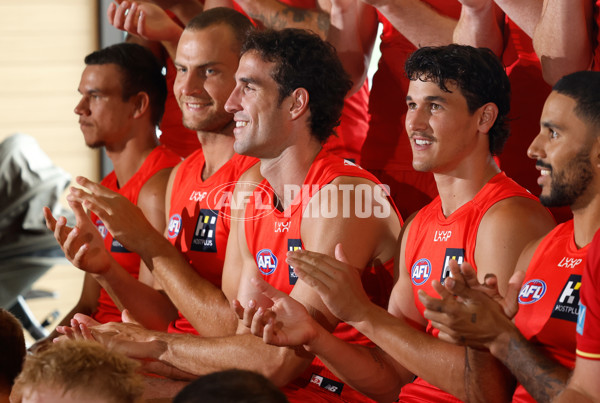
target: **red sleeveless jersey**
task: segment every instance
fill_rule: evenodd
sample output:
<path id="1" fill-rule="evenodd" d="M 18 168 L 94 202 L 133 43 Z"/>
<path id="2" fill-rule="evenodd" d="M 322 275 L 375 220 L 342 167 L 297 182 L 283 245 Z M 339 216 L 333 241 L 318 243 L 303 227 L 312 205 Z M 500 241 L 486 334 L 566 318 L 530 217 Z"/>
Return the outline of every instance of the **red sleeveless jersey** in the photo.
<path id="1" fill-rule="evenodd" d="M 579 357 L 587 359 L 600 360 L 600 277 L 599 273 L 600 263 L 600 231 L 598 231 L 589 247 L 586 264 L 583 276 L 580 298 L 580 309 L 578 317 L 577 330 L 577 348 L 576 352 Z"/>
<path id="2" fill-rule="evenodd" d="M 101 182 L 102 185 L 124 196 L 136 206 L 140 190 L 146 182 L 150 178 L 159 171 L 166 168 L 170 168 L 181 162 L 181 158 L 173 152 L 162 145 L 155 148 L 148 156 L 140 168 L 127 183 L 120 188 L 114 171 L 110 172 Z M 139 274 L 140 256 L 124 248 L 107 230 L 103 223 L 95 214 L 91 212 L 91 218 L 102 235 L 104 239 L 105 246 L 115 260 L 129 273 L 137 279 Z M 121 313 L 107 292 L 102 288 L 99 296 L 97 311 L 91 316 L 101 323 L 121 321 Z"/>
<path id="3" fill-rule="evenodd" d="M 518 298 L 519 310 L 515 318 L 515 323 L 525 338 L 537 346 L 548 356 L 562 365 L 572 369 L 575 363 L 576 335 L 575 331 L 579 306 L 581 281 L 589 245 L 579 249 L 575 246 L 573 220 L 556 226 L 541 242 L 537 248 L 528 267 L 525 279 Z M 536 402 L 523 387 L 519 384 L 512 399 L 516 402 Z"/>
<path id="4" fill-rule="evenodd" d="M 466 260 L 477 270 L 477 263 L 474 257 L 479 226 L 486 212 L 496 203 L 510 197 L 523 197 L 535 200 L 538 199 L 501 172 L 493 177 L 477 194 L 471 201 L 462 206 L 448 217 L 443 216 L 440 196 L 418 212 L 411 224 L 407 240 L 405 254 L 405 263 L 412 282 L 415 305 L 422 315 L 425 310 L 417 295 L 417 290 L 423 290 L 430 295 L 437 295 L 431 284 L 434 279 L 443 282 L 449 274 L 447 264 L 450 259 L 454 259 L 460 264 Z M 403 387 L 400 396 L 400 400 L 443 401 L 459 401 L 458 399 L 417 377 L 414 382 Z M 427 332 L 437 338 L 439 331 L 428 322 Z"/>
<path id="5" fill-rule="evenodd" d="M 204 152 L 200 149 L 183 161 L 177 170 L 172 186 L 167 237 L 172 244 L 183 253 L 190 265 L 203 277 L 219 288 L 221 287 L 222 272 L 228 235 L 230 230 L 230 205 L 227 201 L 241 175 L 258 162 L 258 159 L 236 154 L 215 173 L 205 181 L 202 180 L 202 172 L 205 163 Z M 179 317 L 169 325 L 168 332 L 199 334 L 179 312 Z"/>
<path id="6" fill-rule="evenodd" d="M 379 184 L 374 176 L 354 164 L 332 155 L 325 151 L 321 151 L 311 166 L 304 183 L 301 193 L 297 195 L 292 205 L 284 211 L 273 209 L 274 192 L 266 180 L 261 183 L 260 192 L 255 192 L 249 201 L 246 211 L 245 233 L 250 253 L 254 256 L 259 270 L 266 281 L 283 292 L 290 293 L 297 279 L 294 269 L 285 262 L 287 251 L 304 248 L 301 236 L 302 213 L 310 214 L 305 208 L 310 199 L 318 193 L 321 188 L 340 176 L 362 177 Z M 329 371 L 319 359 L 315 358 L 312 364 L 300 377 L 284 388 L 289 401 L 314 401 L 318 399 L 336 401 L 347 399 L 351 401 L 371 401 L 343 383 Z M 386 308 L 393 284 L 393 259 L 382 265 L 367 267 L 363 273 L 363 286 L 373 301 Z M 368 339 L 346 323 L 339 323 L 333 334 L 346 341 L 365 345 L 373 345 Z M 386 214 L 398 214 L 395 209 Z"/>

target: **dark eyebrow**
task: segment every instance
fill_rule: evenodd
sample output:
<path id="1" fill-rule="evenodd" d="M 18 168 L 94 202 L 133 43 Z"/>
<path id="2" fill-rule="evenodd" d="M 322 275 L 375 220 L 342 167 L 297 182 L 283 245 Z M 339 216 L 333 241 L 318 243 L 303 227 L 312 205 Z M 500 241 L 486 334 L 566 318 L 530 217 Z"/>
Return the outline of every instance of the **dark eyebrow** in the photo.
<path id="1" fill-rule="evenodd" d="M 209 61 L 201 65 L 196 66 L 192 66 L 192 67 L 197 68 L 205 68 L 210 67 L 221 64 L 223 63 L 213 61 Z M 186 67 L 185 65 L 180 63 L 176 61 L 173 61 L 173 64 L 178 68 L 182 67 Z"/>
<path id="2" fill-rule="evenodd" d="M 260 83 L 255 79 L 250 77 L 241 77 L 243 78 L 239 78 L 239 81 L 243 82 L 247 84 L 256 84 Z"/>
<path id="3" fill-rule="evenodd" d="M 439 96 L 427 96 L 426 98 L 425 96 L 425 101 L 431 102 L 446 103 L 448 103 L 447 102 L 446 98 Z M 406 96 L 406 101 L 413 101 L 412 97 L 409 95 Z"/>
<path id="4" fill-rule="evenodd" d="M 540 124 L 543 126 L 543 127 L 551 129 L 563 130 L 563 127 L 560 126 L 550 121 L 545 121 Z"/>

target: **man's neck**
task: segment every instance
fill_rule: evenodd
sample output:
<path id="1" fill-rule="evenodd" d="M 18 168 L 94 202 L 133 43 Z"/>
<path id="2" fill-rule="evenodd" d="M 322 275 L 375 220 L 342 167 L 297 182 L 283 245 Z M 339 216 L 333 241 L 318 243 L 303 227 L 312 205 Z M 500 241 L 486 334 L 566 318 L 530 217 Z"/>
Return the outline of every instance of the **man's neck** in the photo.
<path id="1" fill-rule="evenodd" d="M 116 146 L 107 145 L 106 152 L 112 163 L 120 187 L 124 186 L 142 166 L 146 158 L 158 144 L 154 129 L 147 129 L 147 134 L 132 136 L 128 141 L 123 144 Z"/>
<path id="2" fill-rule="evenodd" d="M 573 212 L 574 230 L 574 240 L 577 247 L 582 248 L 591 242 L 595 234 L 600 228 L 600 196 L 597 190 L 595 191 L 588 190 L 585 195 L 579 198 L 577 203 L 571 207 Z M 581 200 L 587 196 L 588 194 L 589 200 Z"/>
<path id="3" fill-rule="evenodd" d="M 197 131 L 198 139 L 202 146 L 205 162 L 202 173 L 202 179 L 207 180 L 233 157 L 234 153 L 234 149 L 233 146 L 235 139 L 232 133 L 220 133 Z"/>
<path id="4" fill-rule="evenodd" d="M 472 200 L 477 194 L 489 181 L 493 177 L 500 172 L 500 170 L 493 159 L 488 153 L 486 158 L 482 158 L 479 162 L 471 163 L 462 162 L 457 168 L 447 172 L 439 173 L 434 173 L 436 184 L 441 201 L 443 214 L 447 217 L 456 211 L 462 206 Z"/>
<path id="5" fill-rule="evenodd" d="M 310 168 L 316 157 L 322 148 L 322 145 L 313 137 L 311 137 L 308 144 L 289 146 L 278 157 L 270 159 L 261 159 L 260 171 L 262 176 L 267 180 L 273 189 L 283 209 L 286 209 L 293 201 L 293 194 L 285 191 L 285 186 L 295 186 L 299 188 L 304 182 Z"/>

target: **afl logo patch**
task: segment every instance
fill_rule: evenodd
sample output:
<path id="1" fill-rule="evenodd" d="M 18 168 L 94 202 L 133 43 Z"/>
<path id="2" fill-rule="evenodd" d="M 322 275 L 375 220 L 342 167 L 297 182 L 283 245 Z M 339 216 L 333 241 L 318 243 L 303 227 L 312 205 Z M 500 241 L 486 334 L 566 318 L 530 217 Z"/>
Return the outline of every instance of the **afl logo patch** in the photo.
<path id="1" fill-rule="evenodd" d="M 256 256 L 256 260 L 258 267 L 260 271 L 263 275 L 270 275 L 276 270 L 278 261 L 276 256 L 272 252 L 270 249 L 263 249 L 258 252 Z"/>
<path id="2" fill-rule="evenodd" d="M 547 289 L 546 283 L 542 280 L 537 279 L 533 279 L 524 284 L 519 294 L 518 300 L 519 304 L 531 304 L 536 302 L 540 300 L 544 295 Z"/>
<path id="3" fill-rule="evenodd" d="M 171 239 L 176 237 L 179 233 L 181 228 L 182 219 L 180 215 L 178 214 L 174 214 L 176 215 L 171 216 L 169 220 L 167 237 Z"/>
<path id="4" fill-rule="evenodd" d="M 431 274 L 431 264 L 429 260 L 425 258 L 422 258 L 415 262 L 412 267 L 411 272 L 411 279 L 414 285 L 420 286 L 424 284 L 429 278 Z"/>

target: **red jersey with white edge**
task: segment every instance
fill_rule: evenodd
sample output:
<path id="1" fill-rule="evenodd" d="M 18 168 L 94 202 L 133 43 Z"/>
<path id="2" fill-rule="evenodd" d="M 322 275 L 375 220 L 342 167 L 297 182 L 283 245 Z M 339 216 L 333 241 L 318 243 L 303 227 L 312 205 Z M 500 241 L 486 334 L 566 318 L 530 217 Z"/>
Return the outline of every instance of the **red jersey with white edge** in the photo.
<path id="1" fill-rule="evenodd" d="M 537 248 L 528 267 L 525 279 L 518 298 L 519 309 L 514 322 L 525 338 L 534 344 L 548 356 L 565 367 L 573 369 L 575 360 L 576 338 L 575 331 L 579 306 L 581 281 L 589 245 L 579 249 L 575 246 L 573 220 L 556 226 L 543 240 Z M 514 402 L 535 402 L 523 386 L 518 385 L 513 398 Z"/>
<path id="2" fill-rule="evenodd" d="M 448 263 L 452 258 L 460 264 L 464 261 L 469 262 L 477 271 L 477 263 L 475 259 L 476 242 L 480 223 L 488 210 L 499 201 L 512 197 L 522 197 L 535 200 L 538 199 L 501 172 L 493 177 L 473 198 L 448 217 L 444 216 L 439 196 L 417 213 L 411 224 L 405 250 L 405 263 L 411 279 L 415 304 L 420 313 L 424 313 L 424 307 L 418 298 L 417 290 L 423 290 L 430 295 L 437 295 L 432 286 L 432 280 L 439 280 L 442 284 L 449 275 Z M 400 396 L 401 401 L 459 401 L 458 399 L 417 377 L 414 382 L 403 387 Z M 428 322 L 426 332 L 437 338 L 439 331 Z"/>
<path id="3" fill-rule="evenodd" d="M 110 172 L 101 182 L 103 186 L 122 195 L 137 206 L 139 193 L 146 181 L 159 171 L 166 168 L 172 168 L 180 162 L 182 158 L 162 145 L 152 150 L 140 168 L 127 183 L 120 188 L 114 171 Z M 131 252 L 125 248 L 109 233 L 101 220 L 92 211 L 91 219 L 103 236 L 105 246 L 115 260 L 131 275 L 137 279 L 139 274 L 140 258 L 138 254 Z M 99 296 L 97 311 L 91 316 L 101 323 L 121 321 L 121 313 L 107 292 L 102 288 Z"/>
<path id="4" fill-rule="evenodd" d="M 584 271 L 580 296 L 580 307 L 577 326 L 577 348 L 576 353 L 579 357 L 591 360 L 600 360 L 600 271 L 600 231 L 598 231 L 589 247 L 586 264 Z"/>
<path id="5" fill-rule="evenodd" d="M 202 180 L 202 173 L 205 163 L 204 152 L 200 149 L 183 161 L 177 170 L 172 186 L 167 237 L 176 248 L 181 251 L 190 265 L 204 278 L 221 289 L 222 274 L 228 235 L 230 230 L 231 204 L 234 187 L 241 175 L 258 162 L 256 158 L 236 154 L 206 181 Z M 170 323 L 168 331 L 172 333 L 188 333 L 199 334 L 179 311 L 179 318 Z"/>
<path id="6" fill-rule="evenodd" d="M 323 150 L 316 157 L 309 170 L 303 186 L 288 209 L 281 211 L 273 208 L 276 196 L 268 182 L 264 181 L 250 199 L 246 211 L 245 233 L 250 253 L 254 256 L 259 271 L 267 282 L 283 292 L 290 293 L 298 280 L 293 268 L 285 262 L 287 252 L 305 248 L 301 236 L 302 215 L 314 217 L 327 217 L 345 213 L 334 211 L 312 211 L 306 208 L 312 197 L 336 197 L 338 191 L 330 192 L 322 188 L 340 176 L 362 177 L 379 184 L 373 175 L 350 162 L 334 156 Z M 291 402 L 322 401 L 371 401 L 343 383 L 325 367 L 319 359 L 315 359 L 302 375 L 283 389 Z M 362 277 L 363 285 L 372 301 L 386 308 L 393 284 L 393 258 L 384 264 L 366 267 Z M 346 341 L 365 345 L 373 345 L 368 339 L 346 323 L 339 323 L 333 334 Z M 389 209 L 372 208 L 364 206 L 357 207 L 366 214 L 375 214 L 383 218 L 398 214 L 389 198 Z M 363 192 L 370 192 L 372 187 L 364 185 Z M 354 192 L 360 194 L 358 187 Z"/>

